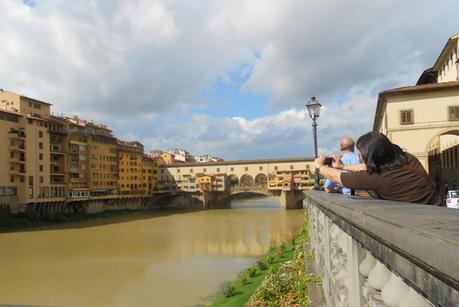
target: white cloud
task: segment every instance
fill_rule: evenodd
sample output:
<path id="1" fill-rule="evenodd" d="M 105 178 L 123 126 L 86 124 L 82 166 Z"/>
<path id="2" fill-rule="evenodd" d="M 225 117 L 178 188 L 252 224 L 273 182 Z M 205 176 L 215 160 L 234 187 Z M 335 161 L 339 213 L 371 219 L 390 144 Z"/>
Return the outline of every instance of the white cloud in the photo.
<path id="1" fill-rule="evenodd" d="M 343 131 L 356 136 L 371 127 L 377 92 L 388 87 L 413 83 L 422 70 L 431 65 L 449 36 L 457 31 L 457 14 L 459 3 L 453 0 L 434 2 L 426 0 L 401 2 L 393 0 L 364 2 L 355 0 L 318 2 L 297 0 L 254 0 L 178 1 L 174 0 L 90 1 L 72 1 L 60 0 L 38 1 L 31 7 L 18 0 L 0 0 L 3 13 L 0 22 L 2 45 L 0 49 L 0 87 L 52 102 L 56 111 L 74 113 L 110 124 L 119 135 L 139 138 L 154 147 L 187 146 L 201 152 L 214 151 L 218 154 L 234 157 L 255 157 L 258 153 L 265 156 L 310 154 L 310 124 L 303 107 L 309 97 L 317 94 L 324 106 L 324 113 L 320 120 L 320 147 L 329 151 Z M 194 115 L 197 106 L 204 107 L 211 104 L 200 96 L 218 78 L 229 81 L 228 71 L 241 66 L 251 68 L 242 90 L 272 97 L 271 105 L 287 110 L 276 115 L 248 120 L 249 115 L 242 114 L 240 118 L 214 118 L 203 115 Z M 344 98 L 351 102 L 342 104 L 334 102 Z"/>

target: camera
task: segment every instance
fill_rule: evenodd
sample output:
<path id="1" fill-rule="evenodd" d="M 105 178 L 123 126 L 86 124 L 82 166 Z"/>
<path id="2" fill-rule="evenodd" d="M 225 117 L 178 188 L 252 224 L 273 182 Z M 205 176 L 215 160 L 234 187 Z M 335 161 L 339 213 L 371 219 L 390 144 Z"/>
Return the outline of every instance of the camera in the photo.
<path id="1" fill-rule="evenodd" d="M 325 157 L 324 162 L 324 164 L 328 166 L 332 166 L 332 164 L 334 161 L 333 157 Z"/>

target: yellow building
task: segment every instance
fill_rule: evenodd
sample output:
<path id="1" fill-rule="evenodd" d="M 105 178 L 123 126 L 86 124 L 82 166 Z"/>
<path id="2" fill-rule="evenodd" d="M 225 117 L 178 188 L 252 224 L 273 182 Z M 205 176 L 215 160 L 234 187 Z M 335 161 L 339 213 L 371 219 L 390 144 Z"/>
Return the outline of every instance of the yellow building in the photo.
<path id="1" fill-rule="evenodd" d="M 88 200 L 90 196 L 88 159 L 88 136 L 85 127 L 85 123 L 77 117 L 66 118 L 68 132 L 69 136 L 68 167 L 69 174 L 68 193 L 68 200 L 73 201 Z"/>
<path id="2" fill-rule="evenodd" d="M 155 163 L 153 159 L 145 155 L 142 158 L 142 194 L 145 196 L 152 196 L 155 190 L 155 179 L 153 174 L 153 170 L 155 169 L 154 163 L 155 165 Z"/>
<path id="3" fill-rule="evenodd" d="M 6 146 L 2 147 L 0 157 L 4 163 L 0 175 L 0 199 L 2 193 L 6 197 L 0 203 L 8 203 L 12 212 L 16 212 L 26 209 L 26 205 L 39 206 L 46 203 L 64 201 L 66 196 L 65 175 L 65 160 L 59 157 L 62 153 L 61 149 L 51 151 L 53 145 L 58 146 L 64 141 L 57 138 L 54 128 L 58 129 L 58 125 L 51 125 L 50 104 L 45 102 L 9 92 L 0 89 L 0 109 L 2 113 L 2 122 L 0 126 L 3 142 Z"/>
<path id="4" fill-rule="evenodd" d="M 142 196 L 142 169 L 143 147 L 141 143 L 134 141 L 122 141 L 118 140 L 117 148 L 118 152 L 118 168 L 119 172 L 118 187 L 120 195 L 125 196 Z"/>
<path id="5" fill-rule="evenodd" d="M 447 42 L 433 66 L 422 73 L 416 85 L 386 90 L 379 94 L 373 129 L 387 135 L 389 139 L 417 157 L 435 180 L 439 186 L 446 180 L 450 181 L 454 179 L 449 174 L 447 179 L 442 173 L 437 157 L 444 150 L 457 144 L 459 137 L 459 50 L 458 42 L 459 35 L 453 35 Z M 459 181 L 458 173 L 456 180 Z"/>
<path id="6" fill-rule="evenodd" d="M 212 176 L 208 174 L 201 173 L 197 173 L 199 174 L 196 174 L 196 190 L 199 191 L 210 191 L 212 186 Z"/>
<path id="7" fill-rule="evenodd" d="M 169 165 L 174 163 L 175 155 L 171 153 L 167 152 L 164 152 L 160 154 L 160 158 L 161 158 L 160 162 L 164 164 L 161 165 Z"/>
<path id="8" fill-rule="evenodd" d="M 92 123 L 87 123 L 86 128 L 88 135 L 88 156 L 89 178 L 89 182 L 91 198 L 112 198 L 117 197 L 118 192 L 117 185 L 118 170 L 117 153 L 117 139 L 113 136 L 112 131 L 105 126 Z"/>

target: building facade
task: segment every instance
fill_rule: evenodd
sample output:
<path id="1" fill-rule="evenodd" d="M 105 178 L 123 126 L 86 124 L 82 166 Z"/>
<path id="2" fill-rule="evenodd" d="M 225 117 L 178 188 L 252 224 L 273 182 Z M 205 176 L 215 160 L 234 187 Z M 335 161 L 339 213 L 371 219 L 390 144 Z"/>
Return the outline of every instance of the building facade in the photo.
<path id="1" fill-rule="evenodd" d="M 459 132 L 459 50 L 458 42 L 459 35 L 453 35 L 447 42 L 432 68 L 423 72 L 416 85 L 386 90 L 379 94 L 375 116 L 373 130 L 386 134 L 390 140 L 407 151 L 415 155 L 429 172 L 438 185 L 445 181 L 459 180 L 452 172 L 442 172 L 441 170 L 445 163 L 440 161 L 443 157 L 441 152 L 457 143 Z"/>
<path id="2" fill-rule="evenodd" d="M 312 156 L 303 158 L 269 159 L 226 161 L 202 163 L 179 163 L 168 165 L 161 165 L 158 192 L 163 193 L 174 191 L 182 191 L 191 192 L 212 186 L 212 178 L 225 177 L 223 188 L 225 189 L 233 187 L 255 187 L 271 189 L 268 183 L 279 179 L 283 172 L 288 172 L 298 176 L 302 176 L 299 184 L 304 184 L 308 188 L 312 187 L 313 183 L 309 178 L 315 169 Z M 215 182 L 214 186 L 219 185 Z"/>
<path id="3" fill-rule="evenodd" d="M 143 196 L 142 168 L 143 152 L 144 149 L 141 143 L 134 141 L 121 141 L 119 140 L 117 145 L 118 157 L 119 180 L 118 182 L 120 195 L 128 197 L 136 196 L 137 197 Z"/>

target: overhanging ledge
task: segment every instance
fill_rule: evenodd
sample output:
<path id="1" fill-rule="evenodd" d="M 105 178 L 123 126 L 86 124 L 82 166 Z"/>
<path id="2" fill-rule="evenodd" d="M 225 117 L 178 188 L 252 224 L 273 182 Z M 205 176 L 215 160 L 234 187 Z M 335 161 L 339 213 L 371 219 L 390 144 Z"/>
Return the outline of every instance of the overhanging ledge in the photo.
<path id="1" fill-rule="evenodd" d="M 354 239 L 398 276 L 432 302 L 442 306 L 455 306 L 459 300 L 459 211 L 447 208 L 404 203 L 345 196 L 314 191 L 305 191 L 306 201 L 310 206 L 314 206 L 322 212 L 335 224 Z"/>

